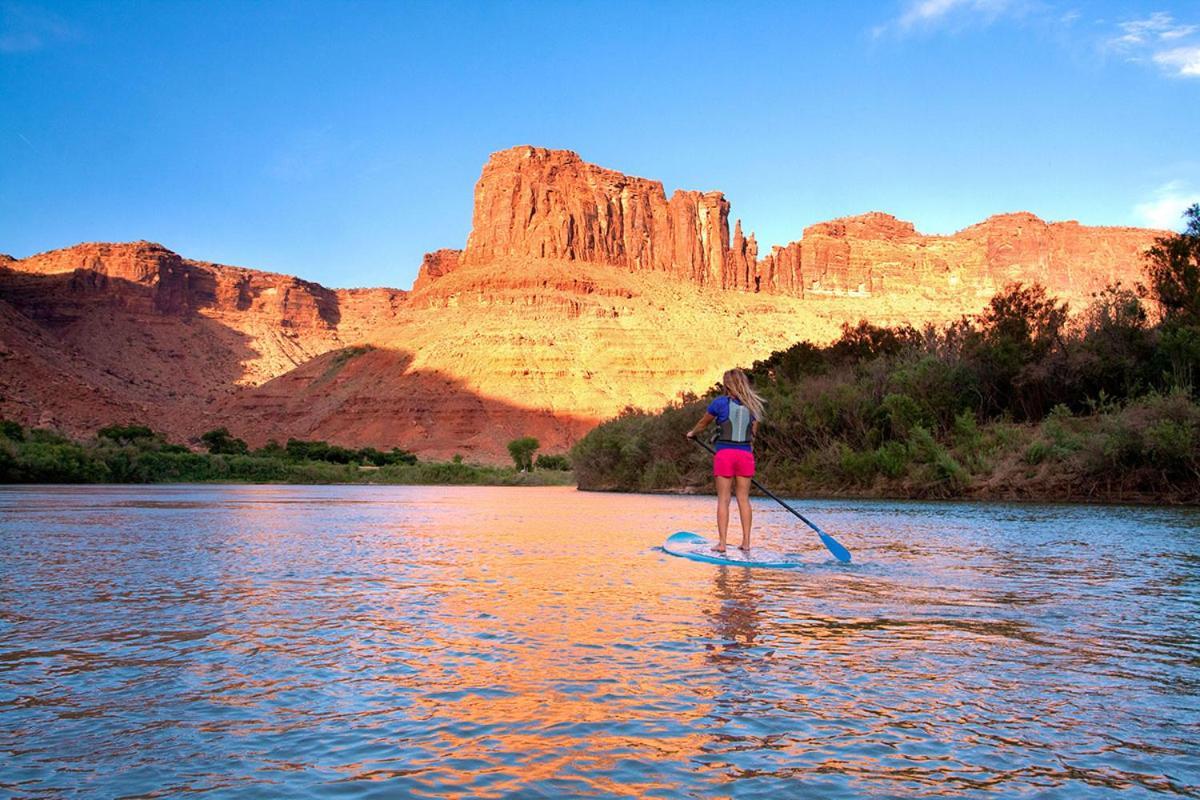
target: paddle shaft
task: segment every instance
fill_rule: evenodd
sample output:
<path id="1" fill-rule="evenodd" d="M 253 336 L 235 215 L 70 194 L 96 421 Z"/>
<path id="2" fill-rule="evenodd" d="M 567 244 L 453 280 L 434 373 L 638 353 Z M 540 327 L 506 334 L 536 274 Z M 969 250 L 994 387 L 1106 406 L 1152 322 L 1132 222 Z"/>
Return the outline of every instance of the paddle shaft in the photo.
<path id="1" fill-rule="evenodd" d="M 793 508 L 764 487 L 752 477 L 751 480 L 754 486 L 777 502 L 803 522 L 815 532 L 825 546 L 836 559 L 843 563 L 850 563 L 852 559 L 850 552 L 832 537 Z M 717 451 L 692 436 L 690 437 L 710 453 L 715 455 Z"/>
<path id="2" fill-rule="evenodd" d="M 752 484 L 764 494 L 774 500 L 819 534 L 826 535 L 825 532 L 799 512 L 769 490 L 760 483 L 755 478 L 751 477 Z M 709 452 L 715 455 L 715 450 L 703 442 L 693 437 L 693 440 Z"/>

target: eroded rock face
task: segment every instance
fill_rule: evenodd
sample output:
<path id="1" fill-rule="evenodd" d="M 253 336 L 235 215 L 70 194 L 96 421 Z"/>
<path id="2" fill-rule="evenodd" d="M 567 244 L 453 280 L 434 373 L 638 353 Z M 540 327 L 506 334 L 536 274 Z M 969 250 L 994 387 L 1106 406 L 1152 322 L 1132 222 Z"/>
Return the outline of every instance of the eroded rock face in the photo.
<path id="1" fill-rule="evenodd" d="M 500 258 L 557 259 L 620 266 L 636 271 L 653 270 L 667 272 L 703 284 L 721 285 L 729 244 L 728 203 L 720 192 L 676 191 L 668 202 L 661 182 L 630 176 L 586 163 L 576 153 L 523 146 L 493 154 L 485 166 L 476 187 L 472 230 L 462 260 L 465 265 L 486 264 Z"/>
<path id="2" fill-rule="evenodd" d="M 565 448 L 593 424 L 629 406 L 660 407 L 684 390 L 705 391 L 727 367 L 747 364 L 802 339 L 821 341 L 836 336 L 843 322 L 935 324 L 978 311 L 993 293 L 1011 281 L 1039 282 L 1080 309 L 1090 293 L 1119 278 L 1129 284 L 1141 276 L 1141 253 L 1162 232 L 1045 222 L 1026 212 L 997 216 L 949 236 L 922 235 L 912 224 L 878 212 L 811 225 L 799 239 L 764 254 L 739 220 L 730 233 L 730 205 L 719 192 L 676 191 L 668 200 L 660 183 L 587 164 L 572 152 L 520 147 L 494 154 L 477 184 L 473 229 L 464 250 L 443 249 L 426 254 L 412 291 L 373 289 L 332 290 L 295 277 L 191 260 L 150 242 L 84 244 L 23 259 L 0 259 L 0 416 L 84 434 L 111 423 L 144 423 L 184 441 L 221 424 L 254 443 L 296 436 L 358 446 L 405 447 L 427 456 L 463 455 L 502 463 L 509 439 L 532 433 L 550 450 Z"/>
<path id="3" fill-rule="evenodd" d="M 706 287 L 793 295 L 857 296 L 930 290 L 975 295 L 993 293 L 1009 282 L 1041 283 L 1078 304 L 1106 284 L 1140 271 L 1140 255 L 1160 233 L 1137 228 L 1085 227 L 1074 222 L 1048 223 L 1026 212 L 996 216 L 951 236 L 923 235 L 910 223 L 877 211 L 808 226 L 800 240 L 775 248 L 760 261 L 754 234 L 744 235 L 740 220 L 729 235 L 729 204 L 720 192 L 678 191 L 667 201 L 661 183 L 588 164 L 575 153 L 523 146 L 493 154 L 477 183 L 472 233 L 460 260 L 464 265 L 482 265 L 501 259 L 557 259 L 618 266 L 633 271 L 658 270 Z M 441 252 L 428 255 L 418 288 L 458 265 L 443 266 Z"/>
<path id="4" fill-rule="evenodd" d="M 90 243 L 9 262 L 0 271 L 0 302 L 30 330 L 40 329 L 45 335 L 20 339 L 29 344 L 12 347 L 26 353 L 26 362 L 67 364 L 79 390 L 64 393 L 51 387 L 62 382 L 30 381 L 19 374 L 35 372 L 31 368 L 0 374 L 0 413 L 36 425 L 47 408 L 55 408 L 55 425 L 70 432 L 86 432 L 93 420 L 102 425 L 141 420 L 169 433 L 191 435 L 212 421 L 212 405 L 242 388 L 259 384 L 342 345 L 342 336 L 360 336 L 368 326 L 394 320 L 406 294 L 395 290 L 356 290 L 339 292 L 290 276 L 185 259 L 156 243 L 138 242 L 121 244 Z M 45 353 L 48 340 L 62 349 L 57 359 Z M 19 336 L 12 325 L 4 341 Z"/>
<path id="5" fill-rule="evenodd" d="M 442 249 L 425 254 L 417 276 L 413 284 L 413 291 L 418 291 L 432 283 L 433 281 L 446 275 L 458 268 L 462 260 L 462 251 L 454 249 Z"/>
<path id="6" fill-rule="evenodd" d="M 773 282 L 773 290 L 839 295 L 896 294 L 929 291 L 989 296 L 1012 282 L 1039 283 L 1080 308 L 1094 292 L 1115 281 L 1133 282 L 1141 275 L 1143 254 L 1163 232 L 1127 227 L 1084 227 L 1075 222 L 1048 223 L 1027 212 L 995 216 L 950 236 L 921 235 L 911 224 L 877 212 L 809 226 L 799 241 L 774 251 L 765 269 L 792 281 L 790 290 L 783 282 Z"/>
<path id="7" fill-rule="evenodd" d="M 72 274 L 71 287 L 79 291 L 111 291 L 114 295 L 140 287 L 152 288 L 152 308 L 163 313 L 179 313 L 207 309 L 217 312 L 252 311 L 288 328 L 336 327 L 339 317 L 339 303 L 335 292 L 320 285 L 290 276 L 185 259 L 157 243 L 140 241 L 131 243 L 86 243 L 40 254 L 9 264 L 11 268 L 27 273 L 46 276 Z"/>

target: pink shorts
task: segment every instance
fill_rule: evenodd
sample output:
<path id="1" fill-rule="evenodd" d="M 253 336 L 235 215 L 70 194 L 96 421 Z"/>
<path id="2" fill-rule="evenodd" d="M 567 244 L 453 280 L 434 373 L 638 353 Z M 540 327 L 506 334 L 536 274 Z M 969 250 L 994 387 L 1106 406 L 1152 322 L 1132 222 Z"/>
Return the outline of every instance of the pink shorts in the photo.
<path id="1" fill-rule="evenodd" d="M 717 451 L 713 463 L 713 475 L 721 477 L 732 477 L 736 476 L 753 477 L 755 473 L 755 460 L 752 452 L 730 448 Z"/>

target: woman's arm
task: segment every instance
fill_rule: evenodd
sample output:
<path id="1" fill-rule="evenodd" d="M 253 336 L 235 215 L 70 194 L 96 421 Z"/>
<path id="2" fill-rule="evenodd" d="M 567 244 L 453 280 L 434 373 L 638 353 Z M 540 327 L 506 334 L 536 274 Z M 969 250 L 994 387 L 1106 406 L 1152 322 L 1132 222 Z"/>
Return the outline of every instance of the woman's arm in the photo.
<path id="1" fill-rule="evenodd" d="M 712 414 L 706 412 L 693 428 L 686 433 L 687 438 L 695 438 L 696 435 L 707 427 L 715 418 Z"/>

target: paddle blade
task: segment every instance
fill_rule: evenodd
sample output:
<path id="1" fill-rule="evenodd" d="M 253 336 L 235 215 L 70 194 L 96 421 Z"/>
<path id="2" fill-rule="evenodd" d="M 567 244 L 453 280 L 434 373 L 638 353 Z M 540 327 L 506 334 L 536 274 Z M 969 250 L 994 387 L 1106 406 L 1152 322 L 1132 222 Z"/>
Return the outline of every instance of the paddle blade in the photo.
<path id="1" fill-rule="evenodd" d="M 839 562 L 845 563 L 849 563 L 852 561 L 850 552 L 832 537 L 822 531 L 818 531 L 818 535 L 823 543 L 831 553 Z"/>

